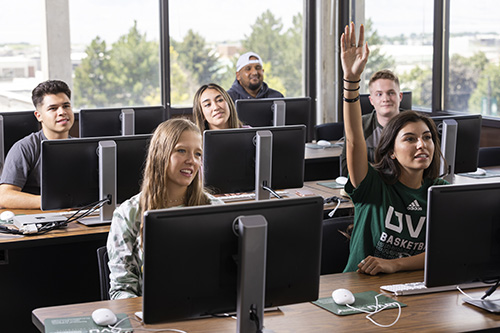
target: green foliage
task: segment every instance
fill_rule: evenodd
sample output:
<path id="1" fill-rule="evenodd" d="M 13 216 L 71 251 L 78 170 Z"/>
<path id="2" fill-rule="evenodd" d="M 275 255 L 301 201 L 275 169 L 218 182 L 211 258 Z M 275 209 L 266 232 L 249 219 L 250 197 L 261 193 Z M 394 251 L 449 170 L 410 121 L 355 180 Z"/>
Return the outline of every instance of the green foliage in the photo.
<path id="1" fill-rule="evenodd" d="M 478 52 L 474 56 L 467 58 L 455 53 L 450 59 L 448 92 L 446 104 L 446 109 L 458 111 L 467 111 L 469 108 L 469 99 L 478 86 L 478 81 L 480 76 L 488 62 L 488 60 L 483 52 Z M 477 101 L 471 105 L 475 111 L 480 111 L 480 104 L 473 104 L 478 102 Z"/>
<path id="2" fill-rule="evenodd" d="M 159 64 L 158 43 L 153 41 L 147 41 L 146 35 L 140 34 L 135 21 L 133 26 L 127 34 L 122 36 L 112 45 L 111 49 L 107 49 L 106 42 L 96 37 L 86 49 L 87 56 L 75 70 L 74 91 L 74 96 L 75 105 L 81 108 L 101 107 L 106 106 L 132 106 L 154 104 L 160 104 L 159 73 Z"/>
<path id="3" fill-rule="evenodd" d="M 490 63 L 485 66 L 478 80 L 477 89 L 473 92 L 469 101 L 469 111 L 474 113 L 479 112 L 483 114 L 495 116 L 499 116 L 498 110 L 492 109 L 488 104 L 500 102 L 500 65 L 492 64 Z"/>
<path id="4" fill-rule="evenodd" d="M 399 76 L 402 91 L 408 90 L 412 91 L 412 106 L 426 106 L 431 105 L 432 99 L 432 70 L 429 68 L 422 68 L 419 66 L 415 66 L 409 73 L 405 73 Z"/>
<path id="5" fill-rule="evenodd" d="M 385 69 L 389 69 L 394 70 L 395 66 L 395 62 L 393 58 L 381 52 L 379 46 L 383 44 L 383 40 L 379 35 L 377 30 L 373 29 L 373 24 L 372 19 L 368 18 L 365 24 L 365 36 L 367 36 L 366 41 L 368 43 L 370 50 L 369 60 L 366 65 L 364 73 L 365 77 L 365 91 L 368 91 L 368 86 L 369 80 L 374 73 L 380 70 Z"/>

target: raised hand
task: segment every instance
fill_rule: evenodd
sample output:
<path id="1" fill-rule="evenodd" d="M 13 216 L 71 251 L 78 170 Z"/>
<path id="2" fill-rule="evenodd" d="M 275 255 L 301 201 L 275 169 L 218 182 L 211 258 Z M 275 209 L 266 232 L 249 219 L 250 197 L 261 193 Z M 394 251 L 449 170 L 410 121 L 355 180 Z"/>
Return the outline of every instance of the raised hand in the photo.
<path id="1" fill-rule="evenodd" d="M 341 37 L 341 59 L 344 75 L 344 79 L 354 81 L 359 79 L 364 69 L 368 59 L 369 51 L 368 46 L 364 41 L 364 26 L 361 24 L 359 31 L 359 40 L 356 44 L 355 24 L 351 21 L 350 27 L 346 26 L 344 32 Z"/>

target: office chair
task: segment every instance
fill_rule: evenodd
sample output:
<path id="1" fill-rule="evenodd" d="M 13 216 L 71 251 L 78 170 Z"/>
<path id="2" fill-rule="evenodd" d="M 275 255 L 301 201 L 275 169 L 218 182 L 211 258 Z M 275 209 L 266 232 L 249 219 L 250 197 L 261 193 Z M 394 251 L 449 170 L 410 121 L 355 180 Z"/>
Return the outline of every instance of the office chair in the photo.
<path id="1" fill-rule="evenodd" d="M 478 167 L 500 166 L 500 147 L 480 147 L 479 149 L 478 162 Z"/>
<path id="2" fill-rule="evenodd" d="M 331 123 L 320 124 L 314 126 L 314 135 L 316 140 L 323 140 L 332 141 L 341 139 L 344 135 L 344 122 L 333 122 Z"/>
<path id="3" fill-rule="evenodd" d="M 106 246 L 104 246 L 97 249 L 98 266 L 99 272 L 100 288 L 101 300 L 110 300 L 109 290 L 110 286 L 110 272 L 108 264 L 109 258 Z"/>
<path id="4" fill-rule="evenodd" d="M 349 225 L 353 223 L 354 219 L 353 215 L 352 216 L 338 217 L 323 220 L 322 252 L 321 263 L 321 275 L 337 273 L 342 273 L 348 261 L 349 253 L 349 241 L 346 236 L 339 232 L 341 231 L 345 232 Z"/>

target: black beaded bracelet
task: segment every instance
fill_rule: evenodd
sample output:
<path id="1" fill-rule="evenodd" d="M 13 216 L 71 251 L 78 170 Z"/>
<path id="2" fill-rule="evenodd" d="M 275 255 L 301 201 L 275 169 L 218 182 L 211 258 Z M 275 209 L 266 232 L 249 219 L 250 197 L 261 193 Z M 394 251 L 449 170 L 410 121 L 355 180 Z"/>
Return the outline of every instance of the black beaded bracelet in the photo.
<path id="1" fill-rule="evenodd" d="M 360 86 L 358 86 L 358 87 L 354 89 L 350 89 L 343 87 L 344 90 L 349 91 L 356 91 L 360 89 Z"/>
<path id="2" fill-rule="evenodd" d="M 344 78 L 343 77 L 343 81 L 350 83 L 357 83 L 361 82 L 361 79 L 360 79 L 356 81 L 351 81 Z"/>
<path id="3" fill-rule="evenodd" d="M 360 99 L 360 95 L 358 93 L 358 96 L 352 99 L 349 99 L 344 96 L 343 97 L 343 101 L 347 102 L 348 103 L 353 103 L 359 100 Z"/>

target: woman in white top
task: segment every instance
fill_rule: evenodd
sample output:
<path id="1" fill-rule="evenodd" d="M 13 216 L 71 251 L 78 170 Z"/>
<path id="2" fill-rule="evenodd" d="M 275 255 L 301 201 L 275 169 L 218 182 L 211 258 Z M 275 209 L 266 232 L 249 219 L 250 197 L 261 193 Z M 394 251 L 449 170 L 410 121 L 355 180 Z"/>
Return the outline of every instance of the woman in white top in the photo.
<path id="1" fill-rule="evenodd" d="M 143 213 L 148 210 L 174 207 L 206 205 L 211 204 L 221 204 L 222 202 L 204 191 L 200 171 L 202 160 L 202 138 L 198 127 L 190 121 L 185 119 L 171 119 L 159 125 L 152 136 L 147 155 L 141 192 L 123 203 L 114 212 L 107 243 L 107 249 L 109 257 L 110 279 L 110 298 L 115 299 L 135 297 L 142 295 L 142 270 L 143 256 L 142 243 Z"/>

